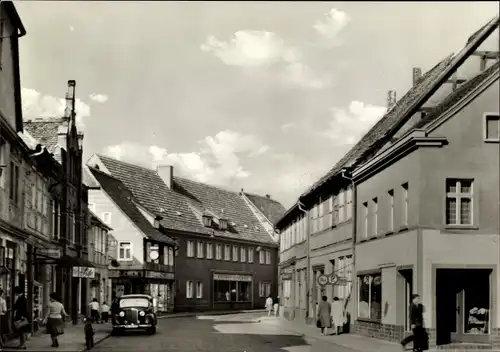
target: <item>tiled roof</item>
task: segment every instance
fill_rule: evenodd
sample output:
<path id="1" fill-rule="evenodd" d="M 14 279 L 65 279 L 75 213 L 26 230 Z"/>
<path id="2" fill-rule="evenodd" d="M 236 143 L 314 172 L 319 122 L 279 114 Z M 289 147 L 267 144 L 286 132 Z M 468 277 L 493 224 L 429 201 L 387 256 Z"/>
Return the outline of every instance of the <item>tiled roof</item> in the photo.
<path id="1" fill-rule="evenodd" d="M 167 229 L 183 231 L 223 237 L 260 243 L 276 244 L 239 193 L 178 177 L 174 177 L 173 189 L 168 188 L 156 171 L 110 158 L 98 154 L 99 159 L 113 176 L 121 180 L 132 193 L 142 206 L 152 213 L 163 217 L 162 226 Z M 202 214 L 207 211 L 218 217 L 226 218 L 228 223 L 228 231 L 203 226 Z"/>
<path id="2" fill-rule="evenodd" d="M 24 122 L 24 127 L 29 133 L 35 139 L 49 150 L 49 152 L 54 153 L 56 149 L 58 137 L 57 135 L 58 129 L 62 122 L 62 119 L 55 119 L 42 119 L 28 120 Z"/>
<path id="3" fill-rule="evenodd" d="M 137 208 L 134 203 L 135 199 L 134 196 L 121 181 L 111 176 L 96 169 L 89 167 L 89 170 L 99 183 L 102 188 L 118 207 L 134 222 L 144 235 L 153 240 L 165 243 L 174 244 L 175 242 L 170 238 L 155 228 L 153 226 L 142 214 Z"/>
<path id="4" fill-rule="evenodd" d="M 500 61 L 496 61 L 495 63 L 474 77 L 468 80 L 447 96 L 439 105 L 434 108 L 422 119 L 417 122 L 413 128 L 414 129 L 422 128 L 438 118 L 456 104 L 469 93 L 497 72 L 500 66 Z"/>
<path id="5" fill-rule="evenodd" d="M 98 182 L 96 180 L 89 169 L 85 164 L 82 169 L 82 180 L 83 184 L 90 188 L 98 188 L 99 186 Z"/>
<path id="6" fill-rule="evenodd" d="M 286 210 L 283 205 L 267 196 L 262 196 L 253 194 L 245 193 L 245 195 L 262 213 L 270 222 L 274 224 L 277 221 L 285 214 Z"/>
<path id="7" fill-rule="evenodd" d="M 304 197 L 308 195 L 331 178 L 340 172 L 342 168 L 355 165 L 361 159 L 365 159 L 373 150 L 380 143 L 392 132 L 409 118 L 408 114 L 419 104 L 425 103 L 424 98 L 428 97 L 429 93 L 434 89 L 462 63 L 465 58 L 464 56 L 480 43 L 490 33 L 497 27 L 499 19 L 497 15 L 471 37 L 467 43 L 458 53 L 448 56 L 423 76 L 420 82 L 413 87 L 397 102 L 396 106 L 386 113 L 361 139 L 331 170 L 305 192 L 300 197 Z"/>

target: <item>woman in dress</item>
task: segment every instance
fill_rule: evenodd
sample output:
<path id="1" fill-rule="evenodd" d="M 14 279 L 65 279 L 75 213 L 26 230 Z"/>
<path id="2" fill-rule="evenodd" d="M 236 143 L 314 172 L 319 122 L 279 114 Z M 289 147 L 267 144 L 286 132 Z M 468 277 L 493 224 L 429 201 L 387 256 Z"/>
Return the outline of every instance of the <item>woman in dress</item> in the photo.
<path id="1" fill-rule="evenodd" d="M 265 307 L 268 313 L 268 316 L 271 316 L 273 308 L 273 301 L 271 297 L 272 296 L 268 296 L 265 303 Z"/>
<path id="2" fill-rule="evenodd" d="M 327 302 L 327 297 L 323 295 L 322 300 L 319 304 L 318 309 L 318 326 L 321 330 L 322 335 L 327 335 L 327 331 L 328 329 L 331 325 L 331 306 L 329 302 Z"/>
<path id="3" fill-rule="evenodd" d="M 331 309 L 331 313 L 332 325 L 334 330 L 337 335 L 341 333 L 341 327 L 343 326 L 344 322 L 344 309 L 342 301 L 340 301 L 338 297 L 335 296 L 332 305 Z"/>
<path id="4" fill-rule="evenodd" d="M 51 293 L 47 311 L 47 315 L 44 320 L 44 324 L 46 325 L 47 333 L 50 334 L 52 341 L 52 347 L 59 347 L 58 336 L 64 334 L 64 320 L 67 314 L 64 308 L 63 304 L 58 301 L 56 293 Z"/>

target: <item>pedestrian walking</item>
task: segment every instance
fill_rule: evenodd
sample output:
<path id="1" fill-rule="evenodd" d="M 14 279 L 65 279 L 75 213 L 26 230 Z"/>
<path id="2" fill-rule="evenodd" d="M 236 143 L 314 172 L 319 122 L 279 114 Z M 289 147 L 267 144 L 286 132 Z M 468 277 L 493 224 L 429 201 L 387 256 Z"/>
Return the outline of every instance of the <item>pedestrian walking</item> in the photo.
<path id="1" fill-rule="evenodd" d="M 272 311 L 273 307 L 273 298 L 272 300 L 271 296 L 268 296 L 265 303 L 265 307 L 268 313 L 268 316 L 271 316 Z"/>
<path id="2" fill-rule="evenodd" d="M 19 344 L 18 349 L 26 349 L 25 343 L 26 339 L 26 331 L 29 326 L 27 306 L 27 300 L 24 294 L 24 290 L 18 286 L 14 288 L 15 297 L 13 323 L 14 328 L 19 335 Z"/>
<path id="3" fill-rule="evenodd" d="M 327 297 L 323 296 L 321 301 L 318 306 L 317 325 L 321 330 L 322 335 L 327 335 L 328 328 L 331 327 L 331 307 L 330 303 L 327 302 Z"/>
<path id="4" fill-rule="evenodd" d="M 331 308 L 331 312 L 332 328 L 334 329 L 334 333 L 338 335 L 339 335 L 341 331 L 341 327 L 343 327 L 344 321 L 344 309 L 342 301 L 341 302 L 337 296 L 335 296 L 332 303 Z"/>
<path id="5" fill-rule="evenodd" d="M 43 322 L 46 326 L 46 333 L 51 336 L 52 343 L 52 347 L 59 347 L 58 336 L 64 334 L 64 319 L 66 318 L 67 314 L 62 303 L 60 303 L 56 293 L 50 293 L 49 303 L 47 307 L 47 314 Z"/>
<path id="6" fill-rule="evenodd" d="M 91 313 L 92 322 L 94 323 L 98 323 L 99 317 L 99 304 L 97 299 L 95 297 L 89 305 Z"/>
<path id="7" fill-rule="evenodd" d="M 103 302 L 103 303 L 101 307 L 101 321 L 105 323 L 108 323 L 109 317 L 109 313 L 110 307 L 105 303 L 107 302 Z"/>
<path id="8" fill-rule="evenodd" d="M 7 307 L 6 302 L 3 296 L 4 291 L 0 287 L 0 351 L 2 351 L 3 345 L 5 341 L 4 342 L 4 337 L 5 333 L 9 330 L 6 329 L 7 325 L 6 316 L 7 311 Z"/>
<path id="9" fill-rule="evenodd" d="M 273 308 L 275 317 L 278 317 L 279 305 L 279 296 L 277 296 L 273 301 Z"/>
<path id="10" fill-rule="evenodd" d="M 404 350 L 407 344 L 413 341 L 413 351 L 420 352 L 428 350 L 428 335 L 425 329 L 424 324 L 423 318 L 424 306 L 420 302 L 420 296 L 417 294 L 412 294 L 412 301 L 409 308 L 410 317 L 410 321 L 413 334 L 407 337 L 401 341 L 401 346 L 402 344 Z"/>

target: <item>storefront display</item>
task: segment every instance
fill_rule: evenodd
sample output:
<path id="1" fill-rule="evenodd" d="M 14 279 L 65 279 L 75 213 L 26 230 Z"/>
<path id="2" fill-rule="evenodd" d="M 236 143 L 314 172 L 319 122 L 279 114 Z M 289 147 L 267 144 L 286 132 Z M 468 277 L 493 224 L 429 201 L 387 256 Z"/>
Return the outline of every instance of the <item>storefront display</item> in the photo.
<path id="1" fill-rule="evenodd" d="M 214 275 L 214 302 L 221 302 L 227 301 L 234 302 L 251 302 L 252 298 L 251 291 L 252 293 L 252 277 L 248 275 L 215 274 Z"/>

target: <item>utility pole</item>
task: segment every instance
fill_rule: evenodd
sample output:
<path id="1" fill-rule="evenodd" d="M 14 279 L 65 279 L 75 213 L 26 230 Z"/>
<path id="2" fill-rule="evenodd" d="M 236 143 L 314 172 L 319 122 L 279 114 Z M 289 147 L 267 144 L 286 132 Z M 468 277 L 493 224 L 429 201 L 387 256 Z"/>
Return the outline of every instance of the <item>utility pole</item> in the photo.
<path id="1" fill-rule="evenodd" d="M 310 230 L 309 211 L 306 210 L 304 204 L 299 199 L 297 205 L 299 210 L 304 213 L 306 222 L 306 249 L 307 253 L 306 262 L 306 278 L 305 276 L 306 300 L 307 304 L 306 311 L 306 324 L 309 317 L 311 305 L 311 297 L 310 290 L 311 284 L 310 279 L 311 281 L 312 276 L 310 272 L 311 271 L 310 258 Z"/>

